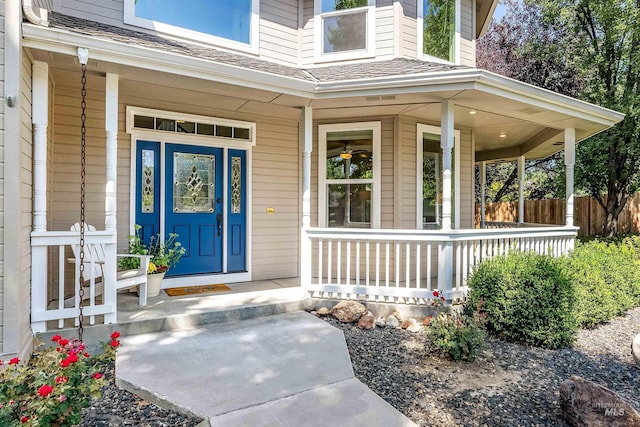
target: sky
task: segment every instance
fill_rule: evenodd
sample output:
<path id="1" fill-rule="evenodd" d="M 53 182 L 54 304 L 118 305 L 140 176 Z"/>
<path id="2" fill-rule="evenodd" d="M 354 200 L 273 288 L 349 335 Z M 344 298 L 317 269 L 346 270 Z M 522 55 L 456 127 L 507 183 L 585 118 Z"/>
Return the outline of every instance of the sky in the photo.
<path id="1" fill-rule="evenodd" d="M 506 11 L 506 7 L 503 3 L 499 3 L 495 10 L 493 17 L 495 20 L 499 20 L 505 15 Z"/>

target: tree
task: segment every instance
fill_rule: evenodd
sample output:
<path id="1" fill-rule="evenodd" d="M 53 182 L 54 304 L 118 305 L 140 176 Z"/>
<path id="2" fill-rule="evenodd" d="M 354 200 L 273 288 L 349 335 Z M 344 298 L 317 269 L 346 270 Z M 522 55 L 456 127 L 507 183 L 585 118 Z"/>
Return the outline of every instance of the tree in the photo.
<path id="1" fill-rule="evenodd" d="M 640 0 L 543 0 L 541 4 L 544 19 L 567 27 L 573 36 L 563 40 L 560 49 L 565 55 L 574 55 L 586 84 L 580 94 L 582 99 L 625 113 L 626 117 L 620 124 L 582 143 L 577 146 L 576 182 L 586 188 L 605 210 L 607 216 L 603 233 L 608 236 L 615 235 L 619 215 L 625 207 L 628 197 L 637 189 L 640 168 Z"/>
<path id="2" fill-rule="evenodd" d="M 558 40 L 568 37 L 566 30 L 542 19 L 542 9 L 535 3 L 530 4 L 517 0 L 503 0 L 508 10 L 501 20 L 492 22 L 488 31 L 477 43 L 477 66 L 518 80 L 570 96 L 577 96 L 583 88 L 583 81 L 571 56 L 558 55 Z M 527 160 L 525 167 L 525 197 L 529 199 L 540 199 L 564 197 L 564 175 L 562 170 L 564 166 L 561 153 L 557 153 L 546 159 Z M 503 163 L 487 166 L 487 194 L 493 202 L 504 201 L 514 201 L 518 199 L 516 182 L 517 170 L 514 164 Z M 476 189 L 479 201 L 479 184 Z"/>

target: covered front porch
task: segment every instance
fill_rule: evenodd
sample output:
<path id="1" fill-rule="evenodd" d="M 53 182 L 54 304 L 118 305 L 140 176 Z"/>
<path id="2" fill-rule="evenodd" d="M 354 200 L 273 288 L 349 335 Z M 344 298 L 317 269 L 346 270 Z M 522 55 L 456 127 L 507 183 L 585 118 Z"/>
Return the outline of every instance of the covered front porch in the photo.
<path id="1" fill-rule="evenodd" d="M 105 251 L 102 279 L 91 275 L 82 311 L 87 325 L 128 323 L 130 319 L 159 322 L 144 316 L 154 310 L 196 312 L 211 305 L 229 304 L 225 294 L 191 298 L 185 303 L 164 296 L 149 300 L 154 309 L 123 303 L 136 297 L 117 292 L 117 254 L 126 250 L 126 238 L 135 223 L 135 194 L 140 191 L 134 177 L 138 140 L 188 138 L 195 145 L 206 145 L 200 134 L 181 136 L 176 125 L 182 117 L 198 125 L 202 116 L 223 117 L 226 123 L 240 121 L 256 123 L 250 130 L 256 144 L 244 143 L 247 162 L 246 200 L 248 257 L 243 276 L 220 275 L 217 282 L 237 286 L 239 296 L 259 281 L 295 277 L 287 292 L 325 299 L 355 298 L 371 302 L 429 306 L 437 289 L 449 302 L 466 293 L 466 282 L 474 267 L 484 260 L 516 249 L 559 256 L 572 249 L 577 229 L 572 224 L 573 159 L 576 142 L 607 126 L 604 119 L 575 119 L 572 100 L 558 112 L 549 105 L 530 117 L 525 111 L 528 100 L 507 91 L 487 96 L 487 89 L 464 84 L 457 89 L 427 80 L 392 89 L 395 95 L 368 95 L 370 88 L 345 91 L 336 84 L 324 86 L 304 96 L 269 90 L 258 91 L 239 85 L 206 85 L 206 80 L 160 72 L 145 74 L 145 83 L 135 67 L 110 63 L 106 74 L 102 64 L 90 66 L 92 107 L 89 111 L 91 154 L 88 158 L 91 180 L 89 221 L 103 230 L 86 231 L 84 242 L 91 252 L 98 247 Z M 51 75 L 60 87 L 76 89 L 80 75 L 70 55 L 34 51 L 33 76 L 34 224 L 31 236 L 32 329 L 36 333 L 69 327 L 80 314 L 78 268 L 80 261 L 71 249 L 80 242 L 80 232 L 67 230 L 74 220 L 78 187 L 62 181 L 78 179 L 64 168 L 80 169 L 76 161 L 67 159 L 80 138 L 78 96 L 51 90 Z M 474 165 L 478 162 L 546 155 L 559 150 L 558 141 L 565 148 L 568 206 L 565 226 L 546 227 L 519 223 L 493 228 L 473 229 Z M 138 128 L 127 107 L 132 105 L 146 113 L 156 104 L 160 106 L 159 114 L 174 114 L 173 129 Z M 203 280 L 200 275 L 180 276 L 179 287 Z M 359 161 L 359 176 L 338 176 Z M 56 122 L 55 149 L 50 146 L 50 117 Z M 231 151 L 239 146 L 217 140 L 210 145 Z M 63 194 L 53 208 L 49 197 Z M 252 302 L 241 300 L 238 310 Z M 52 153 L 63 160 L 47 160 Z M 501 102 L 493 107 L 486 99 Z"/>

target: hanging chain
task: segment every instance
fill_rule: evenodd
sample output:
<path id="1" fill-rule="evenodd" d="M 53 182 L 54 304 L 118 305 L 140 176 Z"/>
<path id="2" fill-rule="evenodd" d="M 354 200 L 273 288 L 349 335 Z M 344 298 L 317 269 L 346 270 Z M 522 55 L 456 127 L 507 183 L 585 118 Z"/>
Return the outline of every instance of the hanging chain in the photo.
<path id="1" fill-rule="evenodd" d="M 84 304 L 84 289 L 83 285 L 85 280 L 85 264 L 84 260 L 85 256 L 85 213 L 86 169 L 86 65 L 82 63 L 82 89 L 81 93 L 82 97 L 81 108 L 81 200 L 80 205 L 81 209 L 80 214 L 80 243 L 79 278 L 80 282 L 79 287 L 79 297 L 78 338 L 81 342 L 83 339 L 83 324 L 84 316 L 83 312 Z"/>

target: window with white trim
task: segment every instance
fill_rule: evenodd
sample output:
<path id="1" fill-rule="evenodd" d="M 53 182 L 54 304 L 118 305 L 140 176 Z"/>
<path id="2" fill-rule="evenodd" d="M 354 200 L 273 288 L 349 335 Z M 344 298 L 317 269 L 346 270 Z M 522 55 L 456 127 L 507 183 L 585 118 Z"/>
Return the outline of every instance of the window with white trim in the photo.
<path id="1" fill-rule="evenodd" d="M 375 0 L 315 0 L 315 22 L 316 60 L 337 60 L 361 58 L 373 55 L 375 46 Z"/>
<path id="2" fill-rule="evenodd" d="M 441 127 L 417 124 L 417 156 L 416 160 L 417 168 L 417 223 L 419 229 L 440 229 L 442 222 L 442 190 L 443 170 L 441 140 Z M 452 154 L 452 221 L 455 229 L 459 228 L 459 200 L 460 188 L 459 184 L 460 156 L 460 130 L 454 130 L 454 146 Z"/>
<path id="3" fill-rule="evenodd" d="M 318 130 L 319 140 L 319 223 L 320 227 L 380 228 L 380 122 L 357 123 L 326 125 L 320 125 Z"/>
<path id="4" fill-rule="evenodd" d="M 125 12 L 124 19 L 125 23 L 146 28 L 203 42 L 210 43 L 247 51 L 257 51 L 258 43 L 259 7 L 259 0 L 191 0 L 187 1 L 165 0 L 125 0 L 124 7 Z"/>
<path id="5" fill-rule="evenodd" d="M 452 62 L 457 62 L 457 57 L 459 34 L 459 20 L 460 0 L 418 0 L 418 14 L 417 18 L 418 28 L 422 30 L 418 32 L 418 54 L 428 59 L 442 60 Z"/>

